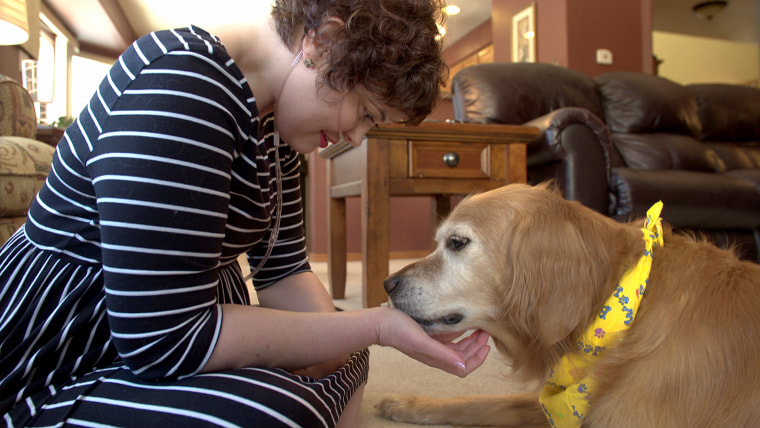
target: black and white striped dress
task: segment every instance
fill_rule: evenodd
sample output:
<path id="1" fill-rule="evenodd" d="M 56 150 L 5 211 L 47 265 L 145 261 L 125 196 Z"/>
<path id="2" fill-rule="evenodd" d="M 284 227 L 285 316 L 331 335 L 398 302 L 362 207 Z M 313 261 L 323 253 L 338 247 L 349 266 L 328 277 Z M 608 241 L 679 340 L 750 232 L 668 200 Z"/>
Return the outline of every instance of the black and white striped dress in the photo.
<path id="1" fill-rule="evenodd" d="M 254 286 L 261 289 L 288 275 L 309 270 L 304 239 L 297 153 L 284 144 L 275 147 L 272 116 L 260 118 L 254 96 L 241 72 L 216 38 L 196 27 L 152 33 L 138 40 L 118 59 L 87 106 L 59 143 L 48 180 L 32 205 L 27 222 L 0 250 L 0 416 L 7 426 L 51 426 L 66 423 L 88 426 L 185 426 L 213 424 L 223 426 L 333 426 L 350 396 L 367 378 L 368 351 L 357 352 L 341 370 L 320 380 L 291 375 L 287 371 L 251 368 L 199 375 L 211 354 L 221 329 L 221 303 L 250 304 L 237 256 L 247 251 L 251 266 L 257 266 L 266 251 L 277 199 L 275 150 L 279 150 L 282 179 L 282 208 L 280 232 L 270 258 L 254 279 Z"/>

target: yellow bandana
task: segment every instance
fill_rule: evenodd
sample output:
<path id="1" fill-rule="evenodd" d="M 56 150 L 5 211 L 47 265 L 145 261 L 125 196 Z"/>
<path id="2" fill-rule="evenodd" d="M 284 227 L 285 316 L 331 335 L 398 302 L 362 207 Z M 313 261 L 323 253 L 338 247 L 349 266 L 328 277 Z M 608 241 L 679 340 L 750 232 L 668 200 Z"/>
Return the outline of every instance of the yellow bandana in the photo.
<path id="1" fill-rule="evenodd" d="M 645 226 L 642 230 L 645 243 L 645 251 L 638 263 L 624 274 L 612 296 L 607 300 L 598 316 L 578 343 L 579 353 L 565 355 L 553 368 L 540 395 L 540 401 L 549 422 L 553 427 L 579 427 L 592 400 L 592 392 L 596 383 L 596 378 L 593 367 L 605 349 L 609 347 L 615 347 L 633 321 L 648 282 L 652 261 L 652 250 L 655 245 L 664 246 L 660 216 L 663 205 L 661 201 L 655 204 L 648 210 Z"/>

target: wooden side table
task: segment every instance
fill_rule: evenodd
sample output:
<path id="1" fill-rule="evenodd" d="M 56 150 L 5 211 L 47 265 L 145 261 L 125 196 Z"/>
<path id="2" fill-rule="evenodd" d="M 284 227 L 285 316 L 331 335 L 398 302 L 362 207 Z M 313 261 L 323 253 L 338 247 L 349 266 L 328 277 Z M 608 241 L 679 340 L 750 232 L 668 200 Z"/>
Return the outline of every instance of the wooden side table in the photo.
<path id="1" fill-rule="evenodd" d="M 64 133 L 65 129 L 51 126 L 37 126 L 37 132 L 36 139 L 40 141 L 44 142 L 54 147 L 56 147 Z"/>
<path id="2" fill-rule="evenodd" d="M 430 122 L 424 122 L 416 127 L 408 127 L 402 124 L 383 125 L 370 131 L 360 147 L 353 147 L 348 144 L 337 144 L 321 150 L 320 155 L 326 158 L 329 185 L 328 246 L 328 276 L 333 298 L 340 299 L 345 297 L 346 267 L 346 197 L 361 197 L 362 298 L 364 307 L 378 306 L 387 299 L 382 283 L 389 273 L 389 197 L 429 195 L 434 198 L 433 211 L 440 218 L 448 214 L 450 196 L 490 190 L 509 183 L 526 183 L 526 143 L 539 135 L 536 128 L 523 126 Z"/>

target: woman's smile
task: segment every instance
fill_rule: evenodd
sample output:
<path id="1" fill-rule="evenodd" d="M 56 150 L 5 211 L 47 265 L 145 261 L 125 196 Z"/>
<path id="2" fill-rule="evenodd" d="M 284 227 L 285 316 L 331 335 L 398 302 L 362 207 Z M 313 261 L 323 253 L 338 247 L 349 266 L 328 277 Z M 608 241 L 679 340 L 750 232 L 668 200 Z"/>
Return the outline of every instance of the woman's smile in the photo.
<path id="1" fill-rule="evenodd" d="M 328 138 L 324 132 L 325 131 L 320 131 L 320 138 L 321 136 L 320 143 L 320 147 L 322 148 L 326 148 L 329 144 L 331 142 Z"/>
<path id="2" fill-rule="evenodd" d="M 342 140 L 347 142 L 353 145 L 353 140 L 347 135 L 343 134 L 340 138 L 336 139 L 329 136 L 324 131 L 320 131 L 320 147 L 323 148 L 327 147 L 330 144 L 337 144 Z"/>
<path id="3" fill-rule="evenodd" d="M 334 139 L 327 135 L 324 131 L 320 131 L 320 147 L 323 148 L 327 147 L 330 143 L 335 144 L 339 142 L 339 140 Z"/>

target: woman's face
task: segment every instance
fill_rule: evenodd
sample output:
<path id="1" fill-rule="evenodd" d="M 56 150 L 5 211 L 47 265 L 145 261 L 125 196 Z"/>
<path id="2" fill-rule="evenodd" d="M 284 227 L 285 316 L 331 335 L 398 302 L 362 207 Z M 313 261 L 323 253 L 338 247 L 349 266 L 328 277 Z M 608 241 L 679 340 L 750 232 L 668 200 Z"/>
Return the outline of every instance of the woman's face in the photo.
<path id="1" fill-rule="evenodd" d="M 276 110 L 275 126 L 283 141 L 300 153 L 309 153 L 316 149 L 339 141 L 342 133 L 343 138 L 354 146 L 360 145 L 366 132 L 373 126 L 380 123 L 387 123 L 403 120 L 403 113 L 385 105 L 363 87 L 358 87 L 344 95 L 323 85 L 318 89 L 316 81 L 318 74 L 315 69 L 308 69 L 301 63 L 295 66 L 283 87 Z"/>

